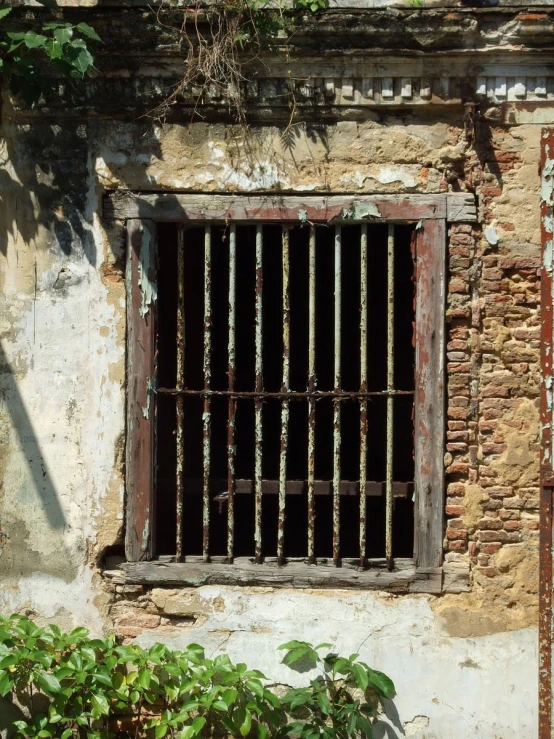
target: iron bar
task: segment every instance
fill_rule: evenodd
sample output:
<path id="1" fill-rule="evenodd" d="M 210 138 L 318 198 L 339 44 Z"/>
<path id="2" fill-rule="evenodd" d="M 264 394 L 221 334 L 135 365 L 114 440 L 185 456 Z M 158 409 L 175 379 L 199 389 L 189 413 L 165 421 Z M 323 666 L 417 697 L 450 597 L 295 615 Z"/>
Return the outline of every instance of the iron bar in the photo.
<path id="1" fill-rule="evenodd" d="M 227 558 L 229 562 L 233 562 L 234 552 L 234 507 L 235 485 L 235 435 L 236 413 L 236 400 L 234 396 L 236 365 L 236 227 L 233 223 L 230 227 L 229 238 L 229 270 L 228 303 L 228 389 L 229 396 L 228 405 L 227 446 L 227 470 L 228 502 L 227 535 Z"/>
<path id="2" fill-rule="evenodd" d="M 388 568 L 392 569 L 393 563 L 392 559 L 393 507 L 392 485 L 393 479 L 393 415 L 394 409 L 392 396 L 388 394 L 387 399 L 386 428 L 386 482 L 385 551 Z M 387 375 L 387 391 L 392 391 L 394 384 L 394 225 L 389 224 L 388 228 L 387 249 Z"/>
<path id="3" fill-rule="evenodd" d="M 203 366 L 204 388 L 209 391 L 211 383 L 211 361 L 212 347 L 211 343 L 212 315 L 211 293 L 212 269 L 211 226 L 207 225 L 205 229 L 204 236 L 204 327 Z M 210 468 L 211 460 L 210 451 L 211 429 L 211 399 L 210 395 L 205 395 L 203 402 L 203 530 L 203 560 L 209 562 L 210 499 Z"/>
<path id="4" fill-rule="evenodd" d="M 379 391 L 346 391 L 342 390 L 338 392 L 332 391 L 308 391 L 268 392 L 224 390 L 185 389 L 180 392 L 177 388 L 156 388 L 156 392 L 160 394 L 192 396 L 229 397 L 237 399 L 278 399 L 297 400 L 314 399 L 315 401 L 323 399 L 351 400 L 368 399 L 376 397 L 414 396 L 414 390 L 398 390 L 394 389 Z"/>
<path id="5" fill-rule="evenodd" d="M 176 387 L 180 393 L 184 390 L 185 370 L 185 310 L 184 291 L 185 257 L 184 253 L 185 241 L 184 227 L 180 226 L 178 230 L 177 275 L 177 328 Z M 183 514 L 184 484 L 183 480 L 184 472 L 184 395 L 179 393 L 176 400 L 176 561 L 181 561 L 183 557 Z"/>
<path id="6" fill-rule="evenodd" d="M 308 392 L 314 394 L 316 380 L 315 375 L 316 340 L 315 335 L 316 309 L 316 233 L 314 225 L 310 225 L 309 242 L 309 253 L 308 318 Z M 308 463 L 307 476 L 308 532 L 308 559 L 310 563 L 315 563 L 315 546 L 314 542 L 315 522 L 315 506 L 314 493 L 315 471 L 315 427 L 316 407 L 313 395 L 308 395 Z"/>
<path id="7" fill-rule="evenodd" d="M 286 227 L 282 229 L 282 304 L 283 326 L 283 359 L 281 392 L 288 396 L 290 388 L 290 318 L 289 263 L 289 231 Z M 280 460 L 279 465 L 279 497 L 277 547 L 277 559 L 280 565 L 284 564 L 284 540 L 286 489 L 286 472 L 288 437 L 289 409 L 288 398 L 284 397 L 281 402 Z"/>
<path id="8" fill-rule="evenodd" d="M 362 224 L 361 229 L 360 254 L 360 393 L 366 393 L 368 384 L 367 365 L 367 336 L 368 322 L 367 309 L 368 287 L 368 255 L 367 224 Z M 367 455 L 368 409 L 367 398 L 363 397 L 360 402 L 360 499 L 359 522 L 359 537 L 360 567 L 364 567 L 366 559 L 366 550 L 367 524 L 366 520 L 367 504 L 364 492 L 366 487 L 367 475 Z"/>
<path id="9" fill-rule="evenodd" d="M 263 253 L 263 225 L 256 225 L 255 276 L 255 389 L 257 393 L 263 393 L 263 297 L 262 293 L 263 283 L 263 269 L 262 265 Z M 255 563 L 261 563 L 262 555 L 262 445 L 263 439 L 262 416 L 263 405 L 260 397 L 255 398 L 255 454 L 254 465 L 255 487 Z"/>
<path id="10" fill-rule="evenodd" d="M 340 478 L 341 471 L 340 464 L 341 442 L 341 408 L 340 403 L 336 397 L 333 402 L 333 536 L 333 563 L 338 567 L 340 555 Z M 341 287 L 341 252 L 342 232 L 340 226 L 335 226 L 334 271 L 334 392 L 339 394 L 341 387 Z"/>

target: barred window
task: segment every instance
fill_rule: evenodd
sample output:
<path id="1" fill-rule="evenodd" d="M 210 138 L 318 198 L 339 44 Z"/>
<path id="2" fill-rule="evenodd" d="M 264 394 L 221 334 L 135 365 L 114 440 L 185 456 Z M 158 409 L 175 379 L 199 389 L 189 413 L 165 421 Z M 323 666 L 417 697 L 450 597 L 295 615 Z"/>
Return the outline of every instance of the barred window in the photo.
<path id="1" fill-rule="evenodd" d="M 340 198 L 268 199 L 180 196 L 177 216 L 156 204 L 152 218 L 129 219 L 128 289 L 129 305 L 128 333 L 127 560 L 151 560 L 148 578 L 169 582 L 211 582 L 253 582 L 345 585 L 435 589 L 435 570 L 440 567 L 442 530 L 444 223 L 438 204 L 382 197 L 379 203 Z"/>

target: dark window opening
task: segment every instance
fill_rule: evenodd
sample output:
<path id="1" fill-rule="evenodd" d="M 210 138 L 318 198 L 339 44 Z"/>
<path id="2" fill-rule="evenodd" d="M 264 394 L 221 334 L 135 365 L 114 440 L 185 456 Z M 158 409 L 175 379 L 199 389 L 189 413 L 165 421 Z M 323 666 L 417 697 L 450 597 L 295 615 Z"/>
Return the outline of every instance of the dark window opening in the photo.
<path id="1" fill-rule="evenodd" d="M 340 392 L 333 395 L 335 370 L 335 226 L 315 227 L 315 391 L 323 394 L 315 400 L 314 557 L 333 558 L 334 401 L 341 392 L 340 404 L 340 456 L 339 537 L 341 558 L 358 558 L 360 551 L 360 487 L 361 339 L 360 316 L 362 228 L 367 232 L 367 389 L 366 558 L 382 558 L 386 552 L 387 442 L 392 450 L 392 556 L 412 557 L 414 534 L 414 437 L 413 414 L 414 366 L 414 261 L 412 251 L 412 226 L 374 224 L 341 226 Z M 212 225 L 211 232 L 211 406 L 208 541 L 203 540 L 204 391 L 205 226 L 186 228 L 183 235 L 184 333 L 184 388 L 190 393 L 184 395 L 183 454 L 183 555 L 201 555 L 208 548 L 210 556 L 228 556 L 228 377 L 230 227 Z M 284 557 L 308 557 L 308 398 L 294 395 L 309 390 L 309 304 L 310 226 L 289 228 L 290 362 L 289 417 L 287 439 Z M 255 398 L 244 394 L 256 390 L 256 226 L 236 225 L 236 358 L 235 373 L 236 411 L 235 433 L 234 556 L 255 556 Z M 262 226 L 262 336 L 263 392 L 277 394 L 282 390 L 283 344 L 283 228 L 279 225 Z M 177 530 L 177 477 L 178 471 L 176 394 L 158 392 L 156 410 L 155 554 L 175 555 Z M 177 388 L 178 225 L 158 225 L 158 308 L 157 385 L 161 390 Z M 264 557 L 277 556 L 282 397 L 268 396 L 262 398 L 262 488 L 261 546 Z M 394 237 L 393 290 L 390 296 L 388 274 L 391 230 Z M 388 322 L 392 313 L 393 352 L 391 389 Z M 388 397 L 392 397 L 392 424 L 387 418 Z"/>

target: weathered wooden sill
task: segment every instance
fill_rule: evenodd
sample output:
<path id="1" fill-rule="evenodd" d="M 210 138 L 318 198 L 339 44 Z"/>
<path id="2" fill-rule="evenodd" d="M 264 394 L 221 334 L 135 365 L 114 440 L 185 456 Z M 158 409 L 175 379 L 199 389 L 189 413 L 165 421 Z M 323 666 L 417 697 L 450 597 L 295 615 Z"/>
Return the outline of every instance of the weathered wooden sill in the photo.
<path id="1" fill-rule="evenodd" d="M 388 571 L 382 560 L 371 562 L 368 569 L 363 570 L 347 562 L 338 568 L 327 564 L 310 565 L 302 561 L 293 561 L 279 568 L 274 560 L 257 565 L 247 558 L 236 558 L 234 565 L 216 561 L 205 564 L 194 557 L 193 560 L 181 563 L 164 560 L 123 563 L 118 570 L 106 570 L 103 576 L 121 584 L 138 584 L 154 586 L 193 587 L 208 585 L 230 585 L 284 587 L 302 589 L 321 588 L 381 590 L 398 594 L 415 593 L 425 593 L 438 594 L 446 592 L 457 593 L 469 590 L 469 566 L 465 563 L 446 564 L 439 568 L 416 568 L 411 559 L 397 559 L 393 571 Z"/>

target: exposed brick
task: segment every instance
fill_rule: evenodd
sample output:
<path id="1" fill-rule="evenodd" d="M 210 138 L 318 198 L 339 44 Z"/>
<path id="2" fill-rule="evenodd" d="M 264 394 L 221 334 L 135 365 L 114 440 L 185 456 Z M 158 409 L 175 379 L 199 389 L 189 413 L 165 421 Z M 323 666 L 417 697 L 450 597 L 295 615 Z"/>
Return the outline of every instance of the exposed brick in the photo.
<path id="1" fill-rule="evenodd" d="M 452 529 L 448 528 L 446 532 L 446 538 L 452 540 L 464 539 L 464 540 L 468 538 L 468 534 L 467 530 L 461 529 Z"/>
<path id="2" fill-rule="evenodd" d="M 504 524 L 500 519 L 492 518 L 484 518 L 479 521 L 477 525 L 480 530 L 498 530 L 503 528 Z"/>

